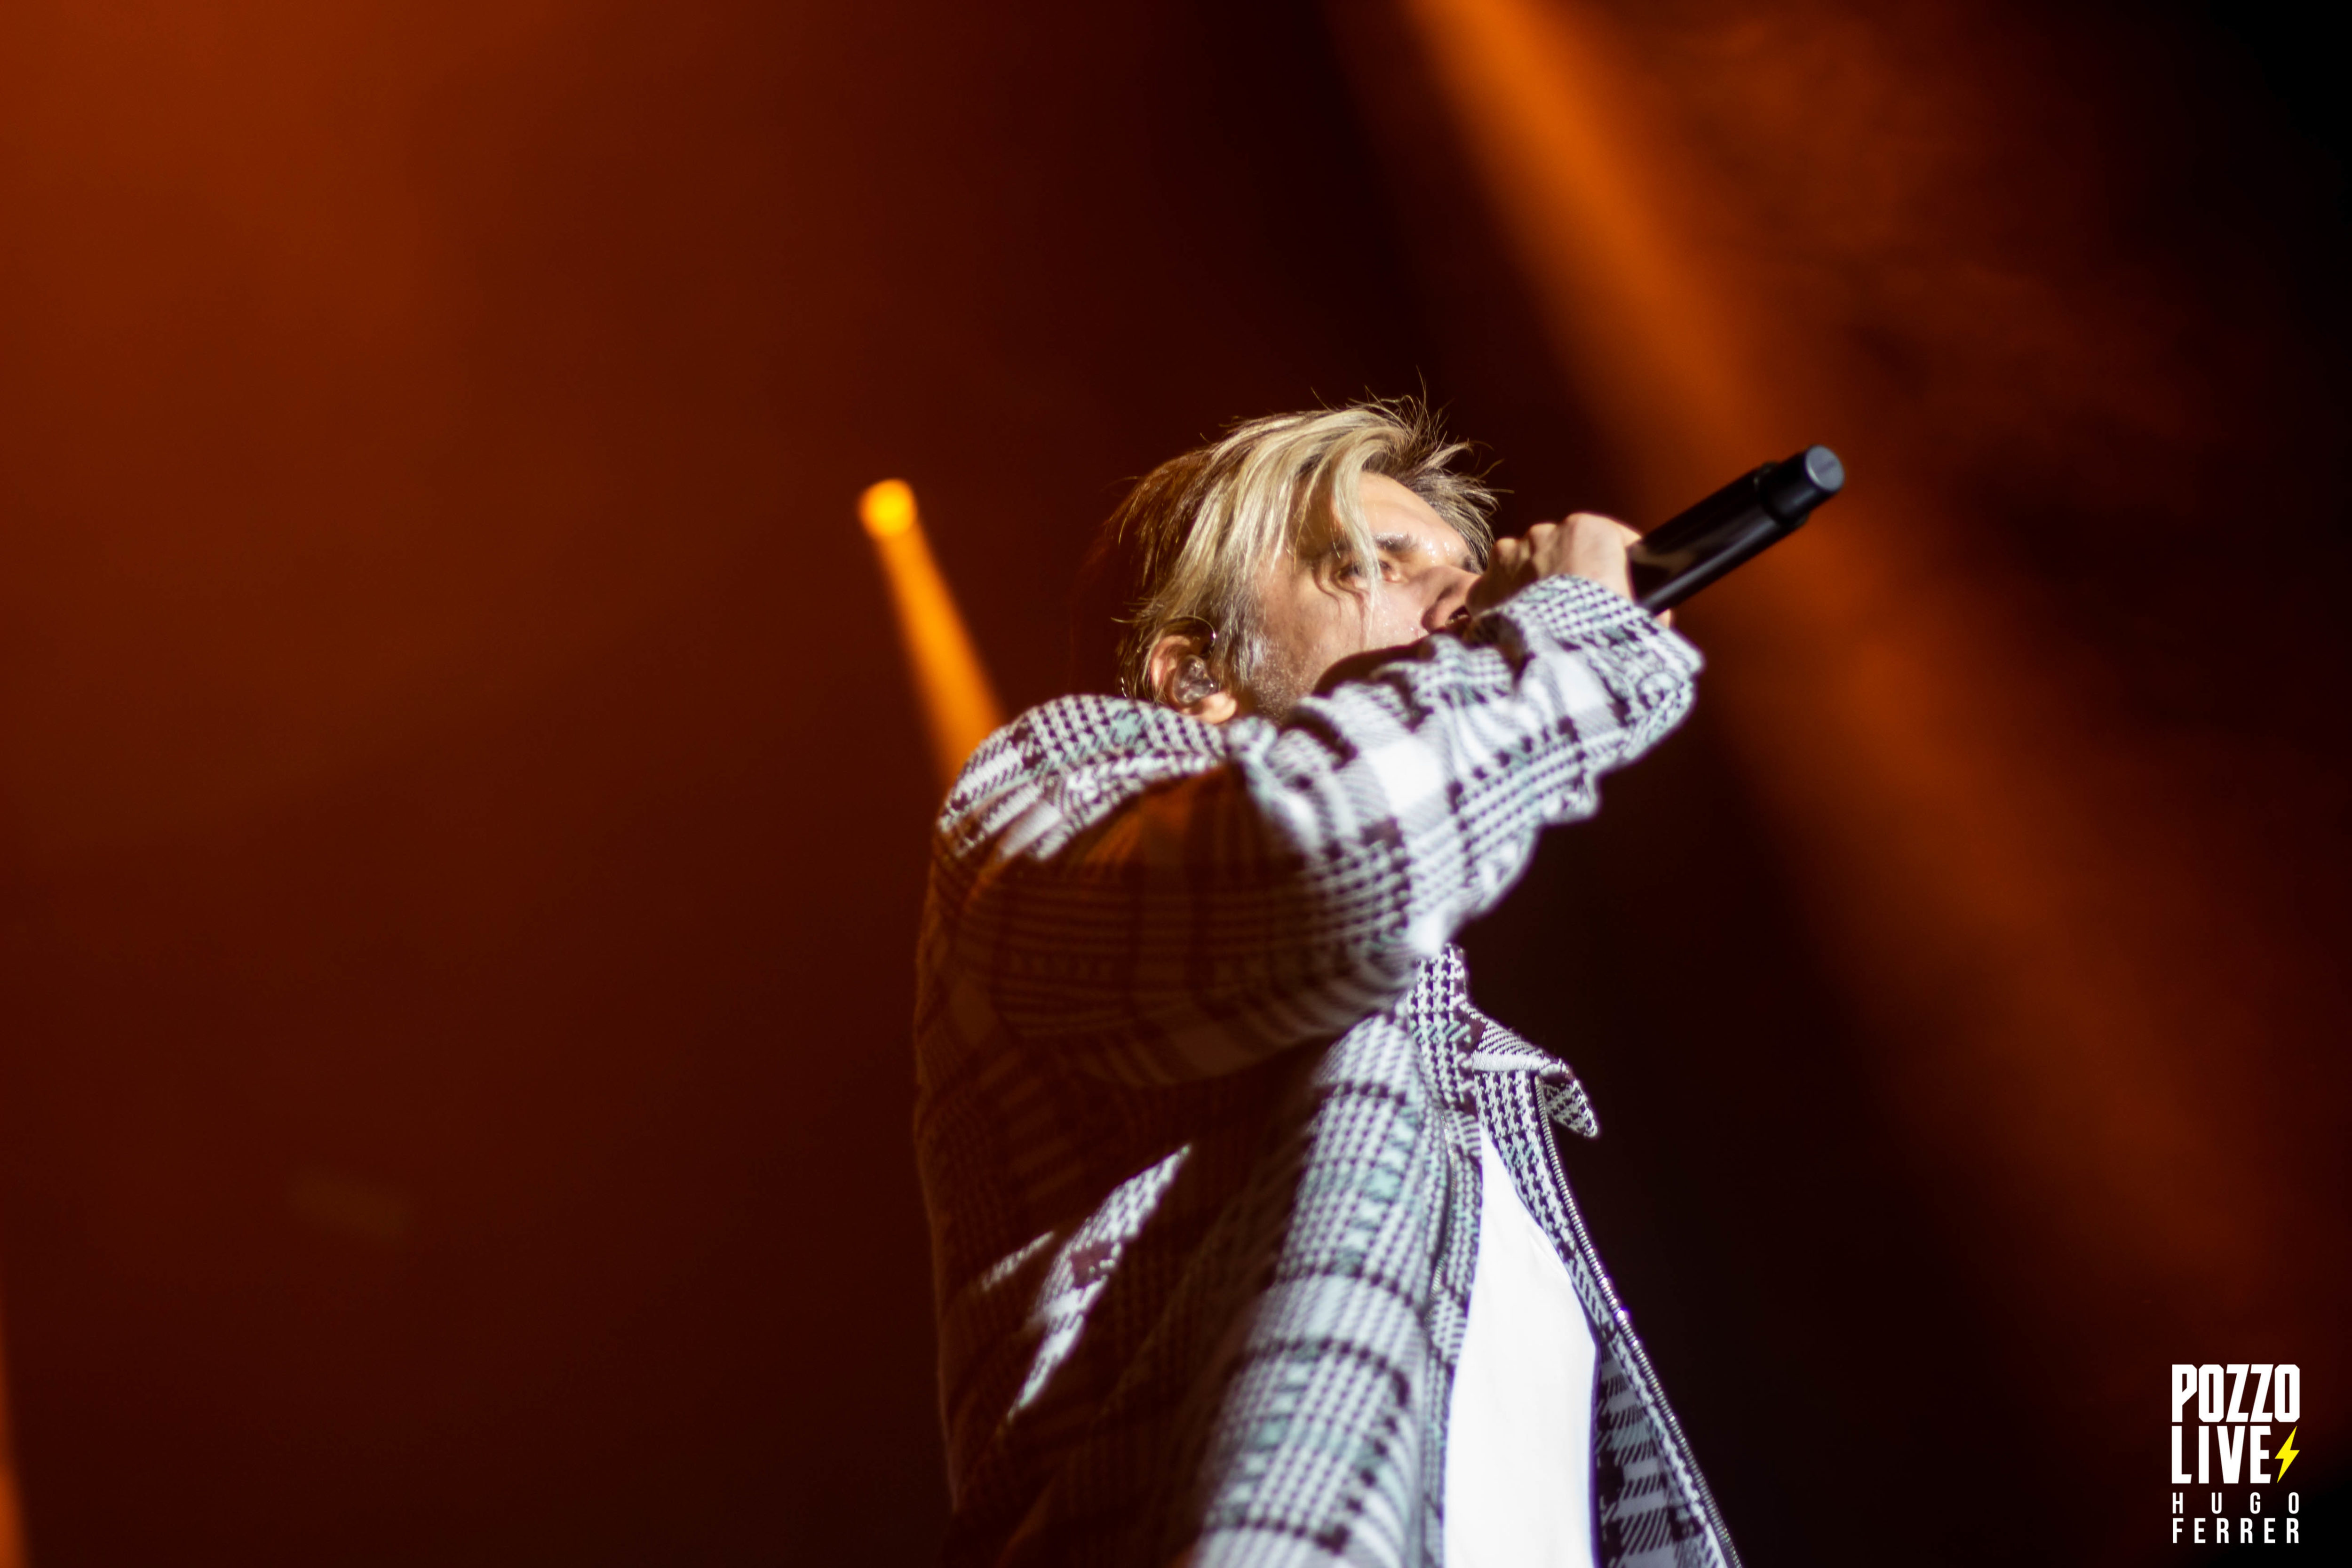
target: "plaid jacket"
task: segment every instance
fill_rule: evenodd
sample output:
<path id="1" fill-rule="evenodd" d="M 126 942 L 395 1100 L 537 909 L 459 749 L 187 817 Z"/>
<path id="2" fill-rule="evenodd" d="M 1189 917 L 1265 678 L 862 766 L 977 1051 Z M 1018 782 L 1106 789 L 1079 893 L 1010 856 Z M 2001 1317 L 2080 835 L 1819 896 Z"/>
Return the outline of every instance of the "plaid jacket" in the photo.
<path id="1" fill-rule="evenodd" d="M 1551 1130 L 1598 1131 L 1569 1069 L 1474 1010 L 1452 934 L 1508 890 L 1544 826 L 1592 814 L 1600 774 L 1639 755 L 1686 711 L 1697 654 L 1620 598 L 1578 578 L 1552 578 L 1296 710 L 1283 724 L 1244 718 L 1216 728 L 1136 700 L 1077 696 L 1033 709 L 974 753 L 940 816 L 919 962 L 917 1144 L 933 1234 L 943 1411 L 954 1503 L 950 1564 L 1421 1565 L 1442 1563 L 1445 1419 L 1477 1250 L 1481 1122 L 1570 1269 L 1600 1344 L 1595 1475 L 1603 1561 L 1625 1568 L 1737 1568 L 1728 1536 L 1572 1203 Z"/>

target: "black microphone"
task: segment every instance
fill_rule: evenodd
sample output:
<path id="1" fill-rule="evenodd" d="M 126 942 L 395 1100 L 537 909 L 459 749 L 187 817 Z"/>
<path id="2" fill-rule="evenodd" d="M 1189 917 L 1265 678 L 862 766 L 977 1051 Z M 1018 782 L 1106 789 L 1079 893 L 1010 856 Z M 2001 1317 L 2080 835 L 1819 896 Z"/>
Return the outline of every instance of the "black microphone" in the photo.
<path id="1" fill-rule="evenodd" d="M 1628 551 L 1636 603 L 1654 614 L 1675 605 L 1801 527 L 1814 509 L 1841 491 L 1845 471 L 1832 449 L 1817 444 L 1780 462 L 1761 466 L 1642 536 Z"/>

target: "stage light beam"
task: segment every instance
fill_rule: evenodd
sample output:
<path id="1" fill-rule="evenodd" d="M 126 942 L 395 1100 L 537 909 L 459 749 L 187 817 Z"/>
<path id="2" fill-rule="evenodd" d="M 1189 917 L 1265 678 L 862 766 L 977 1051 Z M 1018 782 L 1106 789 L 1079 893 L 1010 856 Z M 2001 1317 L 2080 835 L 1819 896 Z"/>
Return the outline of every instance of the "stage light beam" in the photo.
<path id="1" fill-rule="evenodd" d="M 2088 1296 L 2165 1285 L 2173 1302 L 2254 1302 L 2284 1295 L 2290 1222 L 2263 1204 L 2249 1125 L 2210 1104 L 2207 1041 L 2260 1037 L 2242 984 L 2203 958 L 2215 941 L 2203 911 L 2232 900 L 2184 898 L 2196 812 L 2160 791 L 2162 752 L 2137 750 L 2105 715 L 2095 681 L 2058 679 L 2075 665 L 2002 629 L 2021 601 L 1937 495 L 1916 483 L 1940 433 L 1906 424 L 1843 344 L 1849 308 L 1835 267 L 1779 265 L 1784 239 L 1744 202 L 1743 174 L 1685 132 L 1694 100 L 1741 91 L 1749 143 L 1776 137 L 1758 167 L 1827 179 L 1806 130 L 1842 115 L 1845 140 L 1905 172 L 1931 139 L 1881 137 L 1871 115 L 1905 94 L 1879 86 L 1853 31 L 1824 35 L 1815 54 L 1845 61 L 1853 94 L 1773 100 L 1788 73 L 1747 68 L 1735 50 L 1715 78 L 1667 77 L 1633 46 L 1636 12 L 1578 0 L 1404 0 L 1437 88 L 1521 261 L 1557 353 L 1626 467 L 1636 504 L 1660 517 L 1721 474 L 1829 435 L 1868 479 L 1828 526 L 1701 606 L 1715 708 L 1786 838 L 1858 1009 L 1898 1051 L 1884 1061 L 1886 1091 L 1972 1205 L 1997 1190 L 2012 1207 L 1988 1244 L 2012 1249 L 2032 1234 Z M 1810 242 L 1858 271 L 1911 267 L 1896 182 L 1858 154 L 1848 197 Z M 2027 315 L 2002 325 L 2021 337 L 2049 324 Z"/>
<path id="2" fill-rule="evenodd" d="M 0 1345 L 0 1568 L 24 1568 L 26 1562 L 20 1492 L 17 1486 L 7 1407 L 7 1390 L 5 1347 Z"/>
<path id="3" fill-rule="evenodd" d="M 893 478 L 869 486 L 859 498 L 858 514 L 884 571 L 940 784 L 950 785 L 974 747 L 1003 722 L 1002 707 L 927 540 L 912 489 Z"/>

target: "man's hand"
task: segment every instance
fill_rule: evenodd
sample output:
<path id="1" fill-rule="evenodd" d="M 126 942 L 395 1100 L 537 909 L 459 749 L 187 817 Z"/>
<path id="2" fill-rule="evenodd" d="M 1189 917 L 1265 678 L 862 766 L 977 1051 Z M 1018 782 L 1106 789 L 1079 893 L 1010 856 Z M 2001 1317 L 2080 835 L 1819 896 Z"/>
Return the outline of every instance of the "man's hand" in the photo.
<path id="1" fill-rule="evenodd" d="M 1538 523 L 1530 527 L 1523 539 L 1498 539 L 1494 545 L 1487 570 L 1470 589 L 1466 606 L 1475 613 L 1495 606 L 1538 580 L 1554 575 L 1575 575 L 1593 581 L 1629 599 L 1633 597 L 1627 549 L 1641 536 L 1632 528 L 1599 514 L 1575 513 L 1559 523 Z"/>

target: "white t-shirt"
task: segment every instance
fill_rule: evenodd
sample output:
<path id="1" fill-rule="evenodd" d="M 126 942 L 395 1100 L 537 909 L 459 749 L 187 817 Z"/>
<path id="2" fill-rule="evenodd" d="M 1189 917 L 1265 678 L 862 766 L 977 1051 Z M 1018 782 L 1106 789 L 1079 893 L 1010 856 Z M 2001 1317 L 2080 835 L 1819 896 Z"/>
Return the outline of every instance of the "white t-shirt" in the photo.
<path id="1" fill-rule="evenodd" d="M 1597 1347 L 1565 1266 L 1521 1201 L 1506 1168 L 1481 1130 L 1482 1194 L 1479 1240 L 1465 1334 L 1450 1403 L 1444 1492 L 1444 1551 L 1449 1568 L 1594 1568 L 1591 1429 Z"/>

